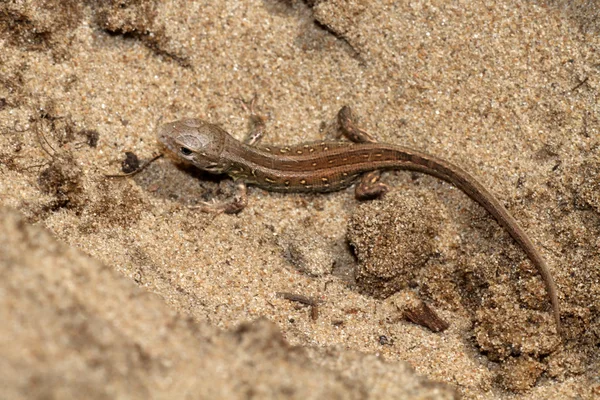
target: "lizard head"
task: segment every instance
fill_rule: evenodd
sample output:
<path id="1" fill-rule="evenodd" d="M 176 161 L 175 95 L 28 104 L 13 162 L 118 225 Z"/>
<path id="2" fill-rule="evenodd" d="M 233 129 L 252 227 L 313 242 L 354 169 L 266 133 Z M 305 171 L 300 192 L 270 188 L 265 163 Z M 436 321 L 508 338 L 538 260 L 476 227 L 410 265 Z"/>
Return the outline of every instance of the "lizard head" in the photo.
<path id="1" fill-rule="evenodd" d="M 193 165 L 203 170 L 213 173 L 223 173 L 227 166 L 226 163 L 221 160 L 221 154 L 225 145 L 228 135 L 224 130 L 217 126 L 198 119 L 187 119 L 165 124 L 158 128 L 157 135 L 159 143 L 173 156 L 179 161 Z"/>

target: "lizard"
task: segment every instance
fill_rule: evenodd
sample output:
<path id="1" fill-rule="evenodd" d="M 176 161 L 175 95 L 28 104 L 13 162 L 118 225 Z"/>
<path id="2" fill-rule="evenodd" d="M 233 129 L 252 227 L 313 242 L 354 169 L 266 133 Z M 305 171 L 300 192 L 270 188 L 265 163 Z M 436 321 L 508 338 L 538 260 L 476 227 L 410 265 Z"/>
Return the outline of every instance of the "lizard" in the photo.
<path id="1" fill-rule="evenodd" d="M 474 177 L 458 166 L 445 160 L 412 148 L 378 142 L 368 133 L 357 126 L 352 110 L 345 105 L 338 114 L 338 122 L 342 132 L 350 141 L 324 141 L 283 147 L 267 146 L 254 146 L 263 135 L 265 125 L 263 119 L 250 110 L 256 126 L 241 143 L 220 127 L 200 119 L 186 119 L 164 124 L 157 129 L 158 142 L 177 160 L 213 174 L 228 174 L 237 184 L 238 192 L 232 201 L 214 204 L 202 202 L 199 206 L 203 211 L 233 213 L 241 211 L 247 204 L 246 184 L 254 185 L 269 191 L 288 192 L 312 192 L 319 193 L 337 191 L 352 185 L 362 174 L 362 181 L 356 186 L 355 193 L 358 200 L 379 197 L 388 190 L 387 186 L 378 180 L 380 171 L 394 169 L 411 170 L 434 176 L 452 184 L 461 190 L 493 216 L 527 255 L 543 279 L 552 310 L 557 332 L 561 336 L 560 311 L 556 286 L 545 260 L 525 231 L 499 200 Z"/>

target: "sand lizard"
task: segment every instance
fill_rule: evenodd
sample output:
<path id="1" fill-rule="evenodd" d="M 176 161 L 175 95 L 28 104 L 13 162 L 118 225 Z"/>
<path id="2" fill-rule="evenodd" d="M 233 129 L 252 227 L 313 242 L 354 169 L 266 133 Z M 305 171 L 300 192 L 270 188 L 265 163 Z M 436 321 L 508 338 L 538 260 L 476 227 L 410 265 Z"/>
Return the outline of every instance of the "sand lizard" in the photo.
<path id="1" fill-rule="evenodd" d="M 545 261 L 524 230 L 494 195 L 490 192 L 471 175 L 459 167 L 447 161 L 411 148 L 377 142 L 356 125 L 350 107 L 344 107 L 339 111 L 338 120 L 343 133 L 351 142 L 339 141 L 306 143 L 288 147 L 254 146 L 262 135 L 264 124 L 259 120 L 258 128 L 249 135 L 243 144 L 220 127 L 198 119 L 188 119 L 165 124 L 158 128 L 158 140 L 177 160 L 191 164 L 200 169 L 212 173 L 229 175 L 238 183 L 239 193 L 233 201 L 219 204 L 202 203 L 201 207 L 206 211 L 237 212 L 246 206 L 246 184 L 255 185 L 270 191 L 291 192 L 328 192 L 340 190 L 354 183 L 359 176 L 363 175 L 362 181 L 356 188 L 357 198 L 371 198 L 379 196 L 387 190 L 387 186 L 378 181 L 380 170 L 393 169 L 413 170 L 437 177 L 453 184 L 486 209 L 526 253 L 543 278 L 553 311 L 557 332 L 561 331 L 559 306 L 556 287 Z"/>

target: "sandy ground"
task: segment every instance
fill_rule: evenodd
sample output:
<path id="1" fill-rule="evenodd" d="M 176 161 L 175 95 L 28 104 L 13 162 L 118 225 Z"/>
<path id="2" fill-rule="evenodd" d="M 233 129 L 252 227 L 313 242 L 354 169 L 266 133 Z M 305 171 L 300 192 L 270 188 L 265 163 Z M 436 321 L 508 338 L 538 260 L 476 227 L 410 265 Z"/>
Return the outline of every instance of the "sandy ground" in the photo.
<path id="1" fill-rule="evenodd" d="M 149 398 L 482 398 L 592 398 L 600 396 L 600 117 L 600 9 L 594 1 L 503 2 L 383 1 L 124 1 L 86 2 L 47 0 L 0 2 L 0 251 L 0 367 L 2 398 Z M 160 159 L 132 178 L 108 179 L 104 174 L 119 173 L 127 151 L 146 161 L 159 151 L 154 132 L 159 123 L 187 117 L 204 118 L 242 138 L 248 128 L 248 115 L 235 99 L 256 97 L 269 129 L 263 143 L 292 144 L 336 135 L 335 113 L 347 103 L 361 116 L 361 125 L 381 141 L 413 147 L 452 161 L 473 174 L 503 202 L 544 254 L 558 287 L 565 333 L 562 343 L 555 332 L 543 283 L 524 253 L 482 208 L 454 187 L 429 176 L 402 171 L 384 175 L 392 190 L 382 199 L 360 204 L 350 189 L 327 195 L 282 195 L 251 188 L 248 208 L 236 215 L 205 215 L 188 206 L 229 195 L 229 183 Z M 415 300 L 427 303 L 450 327 L 438 334 L 404 320 L 402 309 Z M 317 310 L 280 297 L 279 291 L 309 296 L 318 304 Z"/>

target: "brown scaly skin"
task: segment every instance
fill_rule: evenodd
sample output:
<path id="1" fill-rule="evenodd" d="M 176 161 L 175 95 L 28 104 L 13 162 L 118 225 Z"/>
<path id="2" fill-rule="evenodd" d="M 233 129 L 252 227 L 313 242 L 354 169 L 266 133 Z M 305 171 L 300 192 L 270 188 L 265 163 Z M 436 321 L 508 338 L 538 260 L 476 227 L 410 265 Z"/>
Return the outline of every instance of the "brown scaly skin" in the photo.
<path id="1" fill-rule="evenodd" d="M 250 135 L 246 143 L 239 142 L 220 127 L 198 119 L 183 120 L 162 125 L 158 130 L 158 141 L 179 160 L 193 165 L 208 172 L 228 175 L 238 182 L 240 193 L 233 202 L 218 204 L 201 204 L 203 211 L 237 213 L 246 205 L 245 184 L 255 185 L 270 191 L 289 192 L 328 192 L 340 190 L 354 183 L 361 175 L 365 175 L 356 190 L 357 198 L 377 197 L 386 191 L 388 187 L 378 181 L 378 171 L 394 169 L 414 170 L 437 177 L 453 184 L 488 211 L 522 248 L 536 267 L 543 278 L 552 307 L 557 330 L 560 335 L 560 313 L 556 287 L 545 261 L 523 229 L 494 195 L 490 192 L 471 175 L 459 167 L 444 160 L 417 150 L 392 144 L 378 143 L 368 134 L 356 126 L 350 107 L 343 107 L 337 117 L 343 132 L 352 142 L 341 141 L 306 143 L 288 147 L 262 146 L 252 146 L 262 135 L 264 124 L 259 117 L 257 132 Z"/>

